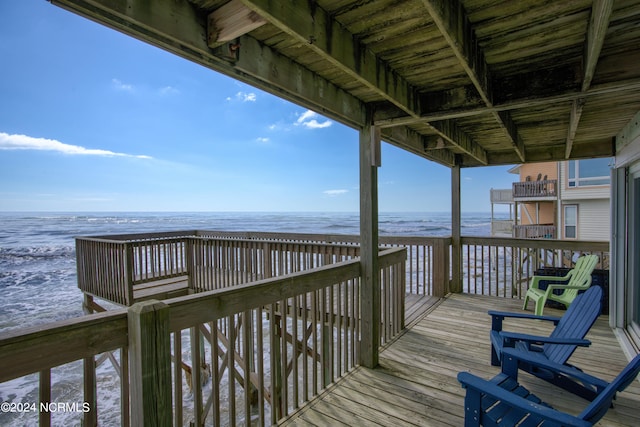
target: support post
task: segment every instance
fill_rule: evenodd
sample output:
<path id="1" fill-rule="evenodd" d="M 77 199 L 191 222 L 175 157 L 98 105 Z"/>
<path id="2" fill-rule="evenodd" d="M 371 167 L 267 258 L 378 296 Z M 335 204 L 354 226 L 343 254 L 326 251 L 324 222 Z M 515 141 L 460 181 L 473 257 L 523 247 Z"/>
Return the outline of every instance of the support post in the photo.
<path id="1" fill-rule="evenodd" d="M 452 238 L 451 261 L 451 282 L 449 285 L 449 290 L 454 293 L 462 293 L 462 265 L 461 226 L 461 189 L 460 166 L 456 165 L 451 168 L 451 187 L 452 195 L 451 199 L 452 205 Z"/>
<path id="2" fill-rule="evenodd" d="M 164 303 L 154 300 L 134 304 L 128 310 L 129 347 L 131 390 L 131 425 L 143 426 L 171 427 L 172 421 L 172 396 L 171 357 L 169 319 L 169 307 Z"/>
<path id="3" fill-rule="evenodd" d="M 42 405 L 49 405 L 51 402 L 51 373 L 50 368 L 39 372 L 39 396 L 38 409 Z M 45 411 L 39 410 L 39 426 L 44 427 L 51 427 L 51 414 L 49 410 Z"/>
<path id="4" fill-rule="evenodd" d="M 96 376 L 96 365 L 94 356 L 90 356 L 83 359 L 83 363 L 84 381 L 83 385 L 84 395 L 84 402 L 89 403 L 89 411 L 84 413 L 83 420 L 83 426 L 90 427 L 94 427 L 98 425 L 97 420 L 97 399 Z"/>
<path id="5" fill-rule="evenodd" d="M 360 252 L 361 272 L 361 328 L 360 363 L 366 367 L 372 368 L 378 365 L 380 338 L 380 293 L 378 259 L 378 207 L 377 170 L 380 158 L 380 135 L 372 124 L 372 111 L 368 108 L 366 124 L 360 132 L 359 142 L 360 164 L 360 240 L 361 248 Z"/>

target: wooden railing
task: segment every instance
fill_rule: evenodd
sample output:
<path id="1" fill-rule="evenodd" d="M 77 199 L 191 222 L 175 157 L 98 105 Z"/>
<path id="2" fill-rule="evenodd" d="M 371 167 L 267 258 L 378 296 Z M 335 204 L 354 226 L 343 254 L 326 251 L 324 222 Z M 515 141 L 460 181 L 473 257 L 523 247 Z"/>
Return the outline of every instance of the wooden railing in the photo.
<path id="1" fill-rule="evenodd" d="M 511 298 L 522 298 L 526 292 L 529 283 L 536 270 L 545 267 L 572 267 L 579 256 L 585 254 L 596 254 L 599 258 L 598 269 L 609 270 L 609 242 L 599 242 L 515 239 L 508 238 L 462 237 L 462 258 L 463 262 L 462 287 L 464 293 L 488 295 Z"/>
<path id="2" fill-rule="evenodd" d="M 531 225 L 516 225 L 513 229 L 513 233 L 515 238 L 531 239 L 551 239 L 556 238 L 556 228 L 554 225 L 535 224 Z"/>
<path id="3" fill-rule="evenodd" d="M 29 375 L 34 377 L 27 382 L 39 384 L 38 393 L 29 401 L 12 401 L 11 396 L 3 395 L 3 403 L 9 410 L 0 413 L 0 425 L 33 425 L 52 426 L 52 416 L 58 418 L 54 425 L 79 425 L 81 420 L 86 427 L 98 425 L 98 392 L 100 379 L 96 375 L 96 355 L 102 354 L 112 359 L 120 387 L 120 396 L 109 396 L 120 401 L 119 413 L 109 414 L 109 424 L 129 426 L 129 407 L 128 332 L 127 312 L 123 309 L 53 323 L 48 325 L 13 330 L 0 336 L 0 383 Z M 70 371 L 80 372 L 81 379 L 80 384 L 72 384 L 69 378 L 61 378 L 59 383 L 52 381 L 52 369 L 68 363 L 76 363 Z M 62 422 L 60 416 L 66 416 Z"/>
<path id="4" fill-rule="evenodd" d="M 513 182 L 513 198 L 531 198 L 556 197 L 557 193 L 557 180 L 538 180 L 540 181 L 535 181 Z"/>
<path id="5" fill-rule="evenodd" d="M 357 256 L 359 237 L 352 235 L 337 235 L 247 232 L 194 231 L 179 233 L 184 236 L 191 232 L 193 237 L 179 237 L 181 242 L 191 241 L 193 258 L 191 262 L 191 276 L 193 290 L 211 290 L 315 267 Z M 550 239 L 543 241 L 485 237 L 479 238 L 463 237 L 461 250 L 463 259 L 460 275 L 464 292 L 521 298 L 522 294 L 520 288 L 529 281 L 533 271 L 540 266 L 568 267 L 579 253 L 594 253 L 600 256 L 602 269 L 608 269 L 608 242 L 559 241 Z M 380 247 L 401 247 L 407 250 L 405 273 L 406 293 L 421 295 L 445 296 L 450 288 L 450 282 L 454 276 L 451 264 L 451 238 L 445 237 L 379 236 Z M 119 261 L 118 254 L 102 237 L 90 243 L 87 255 L 81 254 L 87 249 L 79 247 L 77 256 L 102 259 L 88 264 L 97 266 L 90 272 L 102 280 L 103 288 L 81 285 L 81 278 L 86 275 L 78 268 L 79 287 L 94 295 L 103 294 L 113 300 L 119 296 L 121 301 L 134 301 L 128 294 L 127 278 L 113 278 L 123 269 L 114 267 L 105 268 L 112 260 Z M 135 234 L 119 240 L 144 240 L 146 247 L 153 247 L 152 235 L 144 235 L 144 239 L 134 239 Z M 178 237 L 166 236 L 161 233 L 155 237 L 161 242 Z M 109 272 L 116 270 L 112 275 L 101 272 L 100 267 Z M 137 259 L 152 259 L 149 256 L 130 257 Z M 144 249 L 149 252 L 163 253 L 155 249 Z M 175 259 L 185 260 L 189 257 L 185 255 Z M 165 259 L 157 254 L 153 259 Z M 142 243 L 136 243 L 136 249 L 141 247 Z M 542 255 L 526 256 L 538 252 Z M 552 253 L 564 255 L 552 257 Z M 110 258 L 103 259 L 106 252 Z M 187 248 L 182 242 L 180 248 Z"/>
<path id="6" fill-rule="evenodd" d="M 515 223 L 514 219 L 508 220 L 497 220 L 493 219 L 491 222 L 491 232 L 492 236 L 499 234 L 511 237 L 513 234 Z"/>
<path id="7" fill-rule="evenodd" d="M 95 426 L 99 419 L 97 414 L 108 416 L 110 421 L 124 425 L 180 426 L 194 421 L 197 426 L 205 422 L 222 425 L 250 424 L 265 425 L 273 424 L 307 401 L 358 364 L 360 336 L 360 260 L 356 258 L 247 284 L 166 300 L 137 303 L 127 309 L 96 314 L 27 330 L 15 330 L 0 336 L 0 366 L 12 368 L 0 370 L 0 383 L 33 373 L 40 373 L 39 402 L 81 403 L 76 417 L 66 423 Z M 380 252 L 380 343 L 385 344 L 403 328 L 405 260 L 405 249 L 390 249 Z M 95 369 L 97 355 L 99 360 L 109 356 L 119 367 L 121 382 L 120 415 L 105 414 L 96 393 L 100 388 Z M 50 369 L 73 361 L 84 361 L 82 392 L 53 396 Z M 51 425 L 51 412 L 39 412 L 40 425 Z M 14 420 L 21 424 L 34 424 L 33 420 Z M 120 350 L 119 358 L 110 353 Z"/>
<path id="8" fill-rule="evenodd" d="M 490 189 L 490 203 L 513 203 L 513 197 L 514 195 L 513 190 L 509 189 Z"/>

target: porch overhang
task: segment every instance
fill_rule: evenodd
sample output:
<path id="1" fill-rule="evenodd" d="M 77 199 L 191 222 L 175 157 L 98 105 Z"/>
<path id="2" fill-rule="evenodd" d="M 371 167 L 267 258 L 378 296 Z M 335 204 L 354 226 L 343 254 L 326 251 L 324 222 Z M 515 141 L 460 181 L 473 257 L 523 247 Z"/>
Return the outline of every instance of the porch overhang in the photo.
<path id="1" fill-rule="evenodd" d="M 518 0 L 500 4 L 466 0 L 339 1 L 272 2 L 265 0 L 52 0 L 56 4 L 197 63 L 315 111 L 356 129 L 373 124 L 379 128 L 382 140 L 444 165 L 466 167 L 613 156 L 616 136 L 640 109 L 640 10 L 640 1 L 576 0 L 550 4 L 543 0 Z"/>

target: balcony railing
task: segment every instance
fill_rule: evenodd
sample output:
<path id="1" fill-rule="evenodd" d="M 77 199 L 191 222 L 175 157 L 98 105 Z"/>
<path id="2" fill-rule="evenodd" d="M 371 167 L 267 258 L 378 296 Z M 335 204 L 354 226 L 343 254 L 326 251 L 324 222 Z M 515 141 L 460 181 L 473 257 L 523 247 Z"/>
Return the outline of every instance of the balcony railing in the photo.
<path id="1" fill-rule="evenodd" d="M 513 182 L 513 198 L 518 199 L 552 198 L 557 196 L 557 180 L 541 180 L 537 181 Z"/>
<path id="2" fill-rule="evenodd" d="M 140 302 L 130 307 L 25 330 L 15 330 L 0 336 L 0 364 L 13 368 L 0 370 L 0 383 L 34 373 L 39 384 L 39 403 L 60 400 L 59 385 L 51 383 L 51 369 L 62 364 L 81 363 L 81 407 L 77 415 L 85 426 L 98 425 L 98 414 L 108 417 L 99 424 L 144 425 L 185 425 L 194 424 L 234 425 L 248 422 L 259 425 L 274 424 L 324 389 L 359 363 L 362 312 L 360 300 L 360 259 L 353 258 L 257 281 L 249 285 L 238 285 L 166 300 Z M 380 251 L 378 264 L 380 269 L 380 312 L 379 343 L 385 345 L 404 328 L 404 304 L 405 250 L 400 247 Z M 96 360 L 111 359 L 119 377 L 120 407 L 116 414 L 106 413 L 96 393 L 102 380 L 96 371 Z M 53 413 L 39 410 L 40 425 L 51 425 Z M 34 425 L 37 419 L 20 419 L 17 423 Z"/>
<path id="3" fill-rule="evenodd" d="M 513 229 L 515 238 L 534 239 L 552 239 L 556 238 L 556 228 L 554 225 L 546 224 L 537 224 L 533 225 L 516 225 Z"/>
<path id="4" fill-rule="evenodd" d="M 141 418 L 154 425 L 208 422 L 216 425 L 246 423 L 266 425 L 282 419 L 358 364 L 362 319 L 367 317 L 360 311 L 360 266 L 356 236 L 272 235 L 244 234 L 240 240 L 229 235 L 224 238 L 218 232 L 119 238 L 134 241 L 123 254 L 106 236 L 87 243 L 95 259 L 81 253 L 85 247 L 79 246 L 78 258 L 85 264 L 77 268 L 98 273 L 109 261 L 117 265 L 109 270 L 123 277 L 105 282 L 118 288 L 109 294 L 107 285 L 94 280 L 106 293 L 125 300 L 130 294 L 126 280 L 148 281 L 198 270 L 205 272 L 201 278 L 191 279 L 193 288 L 202 291 L 161 302 L 143 301 L 128 308 L 73 319 L 27 330 L 15 330 L 0 336 L 0 365 L 12 368 L 0 370 L 0 383 L 19 377 L 36 374 L 33 380 L 39 383 L 39 402 L 54 402 L 60 386 L 52 381 L 52 369 L 66 363 L 76 363 L 82 379 L 79 393 L 90 409 L 77 415 L 90 427 L 103 418 L 102 424 L 137 425 Z M 600 257 L 600 269 L 608 269 L 608 243 L 463 237 L 460 278 L 463 292 L 521 299 L 530 278 L 539 267 L 570 267 L 581 253 L 596 253 Z M 380 344 L 388 343 L 403 328 L 404 292 L 443 294 L 449 291 L 449 281 L 457 275 L 452 270 L 451 238 L 380 237 Z M 97 392 L 105 378 L 95 369 L 98 361 L 110 359 L 119 379 L 114 382 L 120 390 L 120 405 L 111 405 L 108 412 Z M 41 425 L 50 425 L 52 413 L 37 412 Z M 21 419 L 20 424 L 34 424 L 35 419 Z M 274 271 L 284 274 L 276 277 L 266 277 Z M 229 278 L 217 283 L 213 278 Z"/>

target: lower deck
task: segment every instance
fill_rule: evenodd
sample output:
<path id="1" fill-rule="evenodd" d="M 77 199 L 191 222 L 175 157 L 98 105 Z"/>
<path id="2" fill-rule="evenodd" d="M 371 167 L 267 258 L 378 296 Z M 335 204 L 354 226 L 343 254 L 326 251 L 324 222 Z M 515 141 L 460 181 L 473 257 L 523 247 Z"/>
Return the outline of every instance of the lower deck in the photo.
<path id="1" fill-rule="evenodd" d="M 358 367 L 301 409 L 284 421 L 283 425 L 322 426 L 362 426 L 366 425 L 405 426 L 463 426 L 463 406 L 464 392 L 456 377 L 459 371 L 469 371 L 488 380 L 499 372 L 499 368 L 490 365 L 490 346 L 488 335 L 492 324 L 486 310 L 521 311 L 521 301 L 464 294 L 453 294 L 429 308 L 428 313 L 413 324 L 408 322 L 409 328 L 381 352 L 379 368 L 373 369 Z M 589 348 L 579 348 L 569 361 L 587 372 L 610 382 L 628 362 L 608 324 L 608 317 L 602 315 L 586 337 L 593 342 Z M 636 380 L 626 391 L 618 395 L 615 405 L 597 425 L 602 426 L 640 426 L 640 383 Z M 587 402 L 549 384 L 523 373 L 519 382 L 558 409 L 575 414 L 579 413 Z M 552 328 L 545 322 L 527 322 L 527 333 L 548 334 Z M 511 320 L 505 322 L 505 330 L 517 330 L 519 321 Z M 561 311 L 546 308 L 545 315 L 562 315 Z"/>

